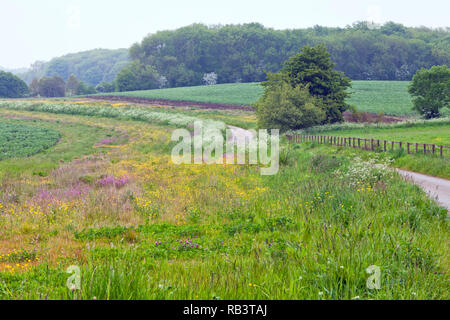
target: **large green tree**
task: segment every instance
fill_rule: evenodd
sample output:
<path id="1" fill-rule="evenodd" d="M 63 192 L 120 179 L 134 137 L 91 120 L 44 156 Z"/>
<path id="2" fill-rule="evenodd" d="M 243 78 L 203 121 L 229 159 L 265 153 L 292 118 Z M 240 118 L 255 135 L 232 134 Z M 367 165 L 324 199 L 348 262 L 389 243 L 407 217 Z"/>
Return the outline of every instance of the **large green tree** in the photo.
<path id="1" fill-rule="evenodd" d="M 45 97 L 64 97 L 65 95 L 65 84 L 64 80 L 60 77 L 59 76 L 55 76 L 53 77 L 45 77 L 39 80 L 39 95 Z"/>
<path id="2" fill-rule="evenodd" d="M 0 98 L 19 98 L 25 96 L 29 91 L 28 87 L 25 82 L 16 76 L 11 73 L 7 72 L 0 71 Z"/>
<path id="3" fill-rule="evenodd" d="M 116 79 L 116 86 L 119 92 L 127 91 L 142 90 L 154 89 L 159 87 L 159 81 L 158 83 L 159 76 L 156 70 L 152 66 L 148 65 L 143 65 L 138 61 L 134 61 L 120 71 Z"/>
<path id="4" fill-rule="evenodd" d="M 331 56 L 324 45 L 319 45 L 314 47 L 305 46 L 302 51 L 289 59 L 285 64 L 281 72 L 286 80 L 294 87 L 298 85 L 307 86 L 312 96 L 320 98 L 326 106 L 326 117 L 325 121 L 329 123 L 339 122 L 343 120 L 342 113 L 350 107 L 344 100 L 348 95 L 347 89 L 351 86 L 351 80 L 343 74 L 335 70 L 336 64 L 331 61 Z"/>
<path id="5" fill-rule="evenodd" d="M 443 108 L 450 108 L 450 69 L 445 65 L 442 66 L 434 66 L 430 69 L 421 69 L 415 74 L 408 89 L 413 98 L 414 109 L 426 118 L 435 118 L 440 116 L 440 110 Z"/>

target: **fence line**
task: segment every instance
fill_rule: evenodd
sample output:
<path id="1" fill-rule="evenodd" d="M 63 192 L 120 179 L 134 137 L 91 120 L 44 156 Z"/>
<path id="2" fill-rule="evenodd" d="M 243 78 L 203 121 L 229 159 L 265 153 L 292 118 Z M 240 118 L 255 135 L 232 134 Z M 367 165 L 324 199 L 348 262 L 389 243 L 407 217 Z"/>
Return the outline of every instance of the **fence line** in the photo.
<path id="1" fill-rule="evenodd" d="M 385 151 L 394 150 L 398 144 L 400 150 L 406 147 L 407 154 L 417 153 L 430 154 L 434 154 L 438 153 L 441 157 L 448 153 L 447 151 L 450 150 L 450 146 L 446 146 L 431 144 L 423 144 L 407 142 L 390 141 L 386 140 L 370 139 L 350 137 L 326 136 L 302 135 L 291 135 L 287 137 L 291 143 L 315 142 L 321 144 L 328 144 L 337 146 L 358 148 L 359 149 L 375 151 Z"/>

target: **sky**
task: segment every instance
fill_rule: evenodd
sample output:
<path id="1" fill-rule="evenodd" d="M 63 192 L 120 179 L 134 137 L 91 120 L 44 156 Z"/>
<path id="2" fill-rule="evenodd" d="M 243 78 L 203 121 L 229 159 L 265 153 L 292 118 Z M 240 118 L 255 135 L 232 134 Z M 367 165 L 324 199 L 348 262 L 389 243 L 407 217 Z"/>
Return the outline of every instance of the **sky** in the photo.
<path id="1" fill-rule="evenodd" d="M 162 30 L 171 30 L 194 23 L 203 23 L 209 25 L 258 22 L 268 27 L 279 29 L 307 28 L 316 25 L 336 27 L 344 27 L 358 21 L 372 21 L 378 23 L 393 21 L 408 26 L 449 27 L 450 1 L 444 0 L 278 0 L 107 0 L 0 0 L 0 66 L 8 68 L 28 67 L 36 60 L 48 61 L 52 58 L 66 54 L 97 48 L 117 49 L 130 47 L 133 43 L 141 41 L 146 35 Z"/>

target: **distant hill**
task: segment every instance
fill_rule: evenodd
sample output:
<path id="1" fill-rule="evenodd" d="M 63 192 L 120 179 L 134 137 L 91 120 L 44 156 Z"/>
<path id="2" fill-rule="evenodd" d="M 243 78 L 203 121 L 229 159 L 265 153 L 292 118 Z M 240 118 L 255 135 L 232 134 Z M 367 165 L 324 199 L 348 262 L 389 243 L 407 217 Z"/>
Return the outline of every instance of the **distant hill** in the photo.
<path id="1" fill-rule="evenodd" d="M 66 80 L 72 73 L 80 80 L 89 85 L 96 85 L 102 82 L 112 82 L 115 78 L 117 74 L 128 62 L 128 49 L 119 49 L 115 50 L 103 49 L 96 49 L 92 50 L 70 54 L 55 58 L 48 62 L 37 61 L 31 66 L 30 70 L 18 75 L 29 84 L 35 77 L 40 78 L 46 76 L 53 76 L 57 75 Z"/>
<path id="2" fill-rule="evenodd" d="M 25 68 L 19 68 L 11 69 L 0 66 L 0 71 L 3 71 L 12 73 L 16 75 L 28 72 L 29 69 Z"/>

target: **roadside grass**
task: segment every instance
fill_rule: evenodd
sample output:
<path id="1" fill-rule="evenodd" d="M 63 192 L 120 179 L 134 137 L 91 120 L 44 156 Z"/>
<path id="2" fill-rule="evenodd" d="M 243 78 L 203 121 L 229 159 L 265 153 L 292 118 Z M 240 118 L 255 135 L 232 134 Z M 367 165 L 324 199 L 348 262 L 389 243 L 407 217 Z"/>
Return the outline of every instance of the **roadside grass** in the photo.
<path id="1" fill-rule="evenodd" d="M 293 132 L 297 134 L 350 137 L 405 142 L 430 144 L 450 146 L 450 122 L 449 118 L 443 118 L 438 120 L 405 122 L 394 124 L 339 124 L 330 126 L 316 127 L 306 130 Z M 343 148 L 335 146 L 331 146 L 332 150 L 341 149 L 349 155 L 356 153 L 362 156 L 365 154 L 372 156 L 378 153 L 382 158 L 393 160 L 392 165 L 397 168 L 403 169 L 439 177 L 450 179 L 450 157 L 449 150 L 444 150 L 444 156 L 440 158 L 439 151 L 434 155 L 431 154 L 415 153 L 414 145 L 411 146 L 413 153 L 408 155 L 405 145 L 401 150 L 397 144 L 393 151 L 383 152 L 371 152 L 347 147 Z"/>
<path id="2" fill-rule="evenodd" d="M 310 145 L 282 146 L 290 150 L 279 173 L 274 176 L 261 176 L 258 166 L 210 165 L 175 165 L 170 162 L 169 148 L 171 128 L 142 122 L 105 118 L 21 112 L 25 115 L 70 122 L 82 126 L 93 126 L 127 133 L 129 139 L 120 147 L 63 165 L 55 163 L 56 169 L 47 177 L 37 177 L 33 186 L 11 178 L 8 182 L 8 193 L 2 193 L 0 199 L 0 299 L 196 299 L 200 300 L 227 299 L 448 299 L 448 222 L 446 210 L 440 208 L 417 187 L 408 183 L 384 167 L 374 168 L 365 164 L 373 157 L 347 154 L 348 150 Z M 65 284 L 70 275 L 64 272 L 71 264 L 81 267 L 81 290 L 69 290 Z M 371 264 L 381 268 L 381 290 L 367 289 L 367 269 Z M 25 257 L 14 262 L 8 257 L 18 252 L 14 257 Z"/>

